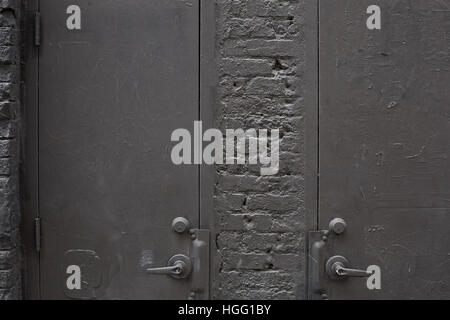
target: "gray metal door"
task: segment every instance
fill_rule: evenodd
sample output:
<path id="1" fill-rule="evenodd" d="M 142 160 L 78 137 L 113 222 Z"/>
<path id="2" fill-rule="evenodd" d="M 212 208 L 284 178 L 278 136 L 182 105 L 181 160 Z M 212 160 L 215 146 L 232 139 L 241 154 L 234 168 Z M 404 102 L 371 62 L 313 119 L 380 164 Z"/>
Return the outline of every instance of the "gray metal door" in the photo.
<path id="1" fill-rule="evenodd" d="M 389 0 L 320 0 L 320 146 L 319 229 L 329 230 L 329 222 L 335 218 L 345 219 L 346 228 L 341 220 L 334 227 L 338 234 L 332 230 L 313 241 L 312 256 L 321 263 L 318 273 L 312 275 L 312 294 L 332 299 L 434 299 L 450 298 L 450 102 L 450 1 L 408 0 L 393 1 Z M 365 271 L 370 264 L 381 268 L 381 289 L 368 290 L 366 278 L 345 276 L 359 273 L 345 270 L 334 281 L 328 276 L 324 265 L 331 256 L 344 256 L 348 261 L 340 265 Z M 377 5 L 381 11 L 379 16 L 373 5 Z"/>
<path id="2" fill-rule="evenodd" d="M 174 166 L 171 160 L 171 132 L 178 128 L 191 128 L 199 115 L 199 1 L 92 0 L 40 0 L 41 30 L 42 37 L 39 52 L 39 212 L 41 218 L 40 285 L 42 298 L 155 299 L 186 299 L 192 288 L 192 274 L 186 279 L 176 279 L 164 274 L 148 273 L 147 268 L 166 267 L 170 258 L 175 255 L 191 255 L 192 243 L 189 232 L 178 234 L 171 229 L 173 218 L 185 217 L 194 229 L 199 227 L 199 170 L 197 166 Z M 81 270 L 81 289 L 67 286 L 76 270 L 69 266 L 79 266 Z"/>

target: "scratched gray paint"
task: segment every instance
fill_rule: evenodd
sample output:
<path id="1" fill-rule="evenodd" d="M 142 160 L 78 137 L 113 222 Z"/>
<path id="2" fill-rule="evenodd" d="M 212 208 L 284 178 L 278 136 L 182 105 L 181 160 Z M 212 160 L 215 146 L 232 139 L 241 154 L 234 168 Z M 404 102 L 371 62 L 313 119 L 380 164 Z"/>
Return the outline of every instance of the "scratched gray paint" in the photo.
<path id="1" fill-rule="evenodd" d="M 102 279 L 88 276 L 84 279 L 91 290 L 77 297 L 107 299 L 184 299 L 188 297 L 189 281 L 172 279 L 163 275 L 147 275 L 144 268 L 165 266 L 172 255 L 189 251 L 189 235 L 178 235 L 170 230 L 171 220 L 179 215 L 188 218 L 194 226 L 198 226 L 198 169 L 194 166 L 173 166 L 170 157 L 170 134 L 176 128 L 191 128 L 194 120 L 198 118 L 198 45 L 199 14 L 198 1 L 158 1 L 134 0 L 132 6 L 126 1 L 111 0 L 99 1 L 80 0 L 75 2 L 82 8 L 82 31 L 68 31 L 66 27 L 66 8 L 74 1 L 40 0 L 43 39 L 40 50 L 39 125 L 39 209 L 42 220 L 43 239 L 40 260 L 41 298 L 65 298 L 65 267 L 73 261 L 93 269 L 95 275 L 101 269 Z"/>
<path id="2" fill-rule="evenodd" d="M 450 92 L 447 87 L 450 82 L 450 1 L 417 0 L 413 1 L 321 0 L 320 51 L 320 227 L 325 228 L 333 217 L 343 217 L 349 225 L 346 234 L 333 239 L 333 253 L 346 256 L 354 267 L 362 268 L 376 263 L 382 270 L 382 291 L 368 291 L 364 279 L 349 279 L 344 282 L 328 282 L 328 294 L 331 299 L 441 299 L 450 298 L 450 169 L 448 162 L 450 147 L 448 140 L 450 132 Z M 370 31 L 365 27 L 366 9 L 371 4 L 379 4 L 382 9 L 382 31 Z"/>

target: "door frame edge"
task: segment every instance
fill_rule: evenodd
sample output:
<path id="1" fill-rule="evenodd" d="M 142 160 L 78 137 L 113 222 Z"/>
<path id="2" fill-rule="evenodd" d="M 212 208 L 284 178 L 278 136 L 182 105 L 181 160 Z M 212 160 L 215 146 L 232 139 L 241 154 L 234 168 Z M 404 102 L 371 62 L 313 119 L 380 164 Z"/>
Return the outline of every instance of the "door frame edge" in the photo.
<path id="1" fill-rule="evenodd" d="M 200 11 L 199 22 L 199 116 L 204 128 L 215 128 L 216 121 L 217 95 L 217 86 L 218 82 L 216 58 L 216 20 L 215 1 L 205 0 L 199 0 L 199 9 Z M 217 179 L 215 166 L 201 165 L 199 169 L 200 180 L 199 205 L 199 229 L 210 229 L 210 243 L 215 239 L 215 219 L 213 197 L 214 199 L 214 188 Z M 210 251 L 209 255 L 210 259 L 209 276 L 209 299 L 212 297 L 213 289 L 212 275 L 214 274 L 216 265 L 212 263 L 217 260 L 217 254 L 213 249 L 215 245 L 209 245 Z"/>
<path id="2" fill-rule="evenodd" d="M 310 293 L 309 282 L 309 245 L 308 232 L 318 230 L 318 219 L 319 215 L 318 208 L 319 150 L 319 89 L 320 91 L 319 82 L 319 16 L 320 0 L 314 1 L 305 1 L 305 6 L 304 10 L 306 30 L 308 30 L 304 33 L 305 41 L 307 67 L 305 71 L 305 84 L 304 95 L 306 124 L 305 131 L 305 156 L 306 160 L 305 171 L 305 202 L 306 206 L 305 239 L 306 244 L 304 249 L 305 253 L 304 259 L 305 271 L 305 292 L 303 293 L 307 299 Z"/>
<path id="3" fill-rule="evenodd" d="M 39 75 L 38 71 L 39 61 L 39 48 L 34 45 L 35 20 L 34 16 L 39 10 L 39 0 L 25 0 L 21 2 L 22 8 L 21 35 L 22 47 L 23 51 L 22 56 L 23 61 L 22 70 L 22 90 L 21 95 L 22 99 L 21 110 L 22 117 L 21 130 L 21 151 L 20 180 L 21 190 L 20 194 L 21 206 L 21 226 L 22 252 L 23 256 L 22 267 L 22 284 L 23 298 L 33 300 L 41 298 L 40 293 L 40 272 L 39 253 L 36 249 L 36 235 L 35 220 L 39 217 L 38 198 L 38 99 L 38 87 Z"/>

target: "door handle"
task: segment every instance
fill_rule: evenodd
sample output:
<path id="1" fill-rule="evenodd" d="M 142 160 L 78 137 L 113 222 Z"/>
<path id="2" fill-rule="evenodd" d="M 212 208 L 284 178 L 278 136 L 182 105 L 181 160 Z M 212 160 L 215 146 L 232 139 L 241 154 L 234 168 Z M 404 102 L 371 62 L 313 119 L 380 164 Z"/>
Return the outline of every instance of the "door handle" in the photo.
<path id="1" fill-rule="evenodd" d="M 148 274 L 163 275 L 168 275 L 176 279 L 183 279 L 187 278 L 190 274 L 192 269 L 192 264 L 190 258 L 184 255 L 174 255 L 169 261 L 167 266 L 165 267 L 149 268 L 146 270 Z"/>
<path id="2" fill-rule="evenodd" d="M 147 269 L 147 272 L 150 274 L 155 274 L 174 275 L 180 275 L 183 271 L 184 267 L 185 267 L 183 262 L 177 261 L 175 265 L 173 266 L 168 267 L 152 268 Z"/>
<path id="3" fill-rule="evenodd" d="M 326 271 L 329 277 L 336 280 L 343 279 L 350 277 L 369 277 L 373 274 L 365 270 L 355 269 L 347 267 L 350 265 L 349 260 L 342 256 L 335 256 L 327 260 L 326 266 Z"/>

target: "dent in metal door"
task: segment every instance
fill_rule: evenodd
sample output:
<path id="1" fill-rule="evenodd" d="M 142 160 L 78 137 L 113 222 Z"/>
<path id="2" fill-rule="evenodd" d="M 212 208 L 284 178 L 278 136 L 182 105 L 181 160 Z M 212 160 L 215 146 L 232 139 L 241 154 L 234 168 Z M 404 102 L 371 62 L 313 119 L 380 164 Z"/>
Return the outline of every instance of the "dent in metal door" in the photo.
<path id="1" fill-rule="evenodd" d="M 40 281 L 42 298 L 156 299 L 184 299 L 189 296 L 190 280 L 176 280 L 164 275 L 146 274 L 146 268 L 165 267 L 171 257 L 177 254 L 188 254 L 191 243 L 189 234 L 178 234 L 171 229 L 172 220 L 177 217 L 186 217 L 194 228 L 199 226 L 198 168 L 186 166 L 175 167 L 170 160 L 170 133 L 177 128 L 190 128 L 194 120 L 198 119 L 199 105 L 198 89 L 199 1 L 149 1 L 143 0 L 121 1 L 113 0 L 89 1 L 41 0 L 42 33 L 39 67 L 39 211 L 42 218 L 42 240 Z M 79 295 L 67 293 L 66 284 L 68 264 L 80 264 L 82 268 L 91 270 L 89 276 L 85 276 L 89 290 Z M 81 29 L 71 29 L 66 26 L 67 9 L 72 4 L 81 8 Z"/>
<path id="2" fill-rule="evenodd" d="M 345 219 L 348 227 L 343 235 L 330 235 L 329 255 L 342 255 L 349 259 L 351 267 L 364 269 L 371 264 L 381 266 L 381 290 L 368 290 L 365 279 L 351 278 L 334 282 L 326 276 L 324 290 L 330 299 L 435 299 L 450 298 L 450 169 L 448 165 L 450 125 L 450 92 L 447 87 L 450 82 L 450 1 L 402 1 L 320 0 L 320 173 L 319 224 L 321 229 L 326 229 L 330 220 L 337 217 Z M 371 5 L 379 5 L 382 11 L 382 30 L 369 30 L 366 25 L 367 9 Z"/>

